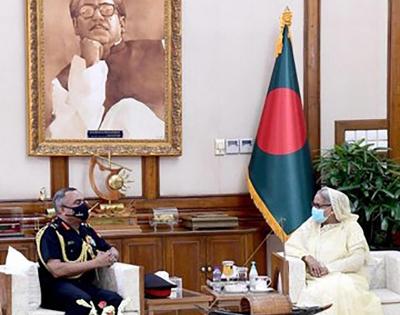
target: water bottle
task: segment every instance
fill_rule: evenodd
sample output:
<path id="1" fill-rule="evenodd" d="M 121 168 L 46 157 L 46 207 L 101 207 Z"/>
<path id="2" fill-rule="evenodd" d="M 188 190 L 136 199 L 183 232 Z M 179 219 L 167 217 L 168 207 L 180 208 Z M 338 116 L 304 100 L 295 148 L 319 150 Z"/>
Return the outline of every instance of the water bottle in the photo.
<path id="1" fill-rule="evenodd" d="M 258 274 L 256 266 L 256 262 L 252 260 L 249 275 L 250 286 L 250 290 L 255 290 L 255 285 Z"/>
<path id="2" fill-rule="evenodd" d="M 221 292 L 222 288 L 221 277 L 222 273 L 218 266 L 215 266 L 213 270 L 212 277 L 213 282 L 212 287 L 213 290 L 218 293 Z"/>
<path id="3" fill-rule="evenodd" d="M 221 275 L 222 275 L 221 271 L 218 266 L 215 266 L 212 274 L 212 278 L 213 282 L 220 282 L 221 280 Z"/>

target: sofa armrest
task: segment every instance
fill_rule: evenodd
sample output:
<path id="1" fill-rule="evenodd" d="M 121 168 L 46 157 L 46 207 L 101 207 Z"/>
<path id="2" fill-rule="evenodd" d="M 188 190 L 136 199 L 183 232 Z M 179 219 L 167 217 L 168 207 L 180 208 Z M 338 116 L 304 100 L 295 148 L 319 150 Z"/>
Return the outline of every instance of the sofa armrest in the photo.
<path id="1" fill-rule="evenodd" d="M 115 263 L 112 267 L 98 269 L 98 282 L 96 283 L 99 287 L 116 292 L 121 295 L 125 299 L 129 297 L 130 301 L 126 308 L 127 311 L 134 311 L 140 314 L 144 314 L 144 271 L 143 267 L 124 263 Z"/>
<path id="2" fill-rule="evenodd" d="M 277 290 L 278 286 L 278 273 L 281 278 L 281 285 L 283 294 L 288 294 L 292 302 L 296 303 L 301 292 L 306 284 L 306 268 L 305 264 L 301 259 L 289 256 L 284 257 L 283 253 L 272 253 L 272 284 Z"/>
<path id="3" fill-rule="evenodd" d="M 271 258 L 271 286 L 276 290 L 282 291 L 283 294 L 288 295 L 289 293 L 289 286 L 288 263 L 286 259 L 279 253 L 277 253 L 273 252 Z"/>
<path id="4" fill-rule="evenodd" d="M 305 263 L 301 259 L 294 257 L 286 256 L 289 266 L 289 295 L 291 298 L 293 303 L 297 302 L 301 292 L 306 286 L 306 267 Z"/>
<path id="5" fill-rule="evenodd" d="M 19 314 L 27 314 L 29 311 L 37 309 L 41 303 L 41 299 L 40 284 L 38 274 L 38 265 L 35 263 L 31 263 L 29 267 L 17 271 L 9 268 L 5 265 L 0 265 L 0 302 L 2 305 L 4 315 Z"/>
<path id="6" fill-rule="evenodd" d="M 385 262 L 386 284 L 386 288 L 398 294 L 400 294 L 400 280 L 399 282 L 400 276 L 400 252 L 398 251 L 386 251 L 384 257 L 385 255 Z"/>
<path id="7" fill-rule="evenodd" d="M 0 314 L 7 315 L 11 315 L 12 299 L 12 288 L 11 275 L 7 274 L 2 270 L 0 268 Z"/>

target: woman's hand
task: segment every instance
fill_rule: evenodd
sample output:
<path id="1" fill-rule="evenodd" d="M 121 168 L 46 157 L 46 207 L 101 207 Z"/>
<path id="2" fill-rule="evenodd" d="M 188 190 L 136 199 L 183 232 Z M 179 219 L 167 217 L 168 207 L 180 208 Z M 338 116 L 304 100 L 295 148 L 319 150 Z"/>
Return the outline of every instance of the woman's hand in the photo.
<path id="1" fill-rule="evenodd" d="M 329 273 L 328 269 L 315 259 L 313 256 L 309 255 L 308 256 L 304 256 L 302 259 L 306 264 L 308 271 L 313 277 L 321 277 Z"/>

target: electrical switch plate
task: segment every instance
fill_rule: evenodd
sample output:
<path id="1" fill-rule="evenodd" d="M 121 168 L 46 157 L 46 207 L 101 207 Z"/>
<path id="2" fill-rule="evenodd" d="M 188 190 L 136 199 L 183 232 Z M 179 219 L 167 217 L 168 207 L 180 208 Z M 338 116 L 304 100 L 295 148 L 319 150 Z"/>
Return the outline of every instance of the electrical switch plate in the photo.
<path id="1" fill-rule="evenodd" d="M 226 139 L 226 154 L 237 154 L 240 152 L 240 148 L 239 139 Z"/>
<path id="2" fill-rule="evenodd" d="M 215 155 L 224 155 L 225 153 L 225 140 L 223 139 L 215 139 Z"/>
<path id="3" fill-rule="evenodd" d="M 240 139 L 240 153 L 244 154 L 248 154 L 252 153 L 253 149 L 254 140 L 250 138 L 242 138 L 244 139 Z"/>

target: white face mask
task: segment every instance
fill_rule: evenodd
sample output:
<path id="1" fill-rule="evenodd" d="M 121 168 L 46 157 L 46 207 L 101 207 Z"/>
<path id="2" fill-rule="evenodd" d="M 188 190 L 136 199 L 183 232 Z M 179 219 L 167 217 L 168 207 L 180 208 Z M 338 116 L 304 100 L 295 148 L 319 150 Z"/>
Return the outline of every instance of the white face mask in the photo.
<path id="1" fill-rule="evenodd" d="M 325 217 L 323 209 L 317 208 L 313 206 L 312 209 L 312 219 L 316 222 L 320 224 L 325 222 L 328 218 L 330 216 L 326 217 Z"/>

